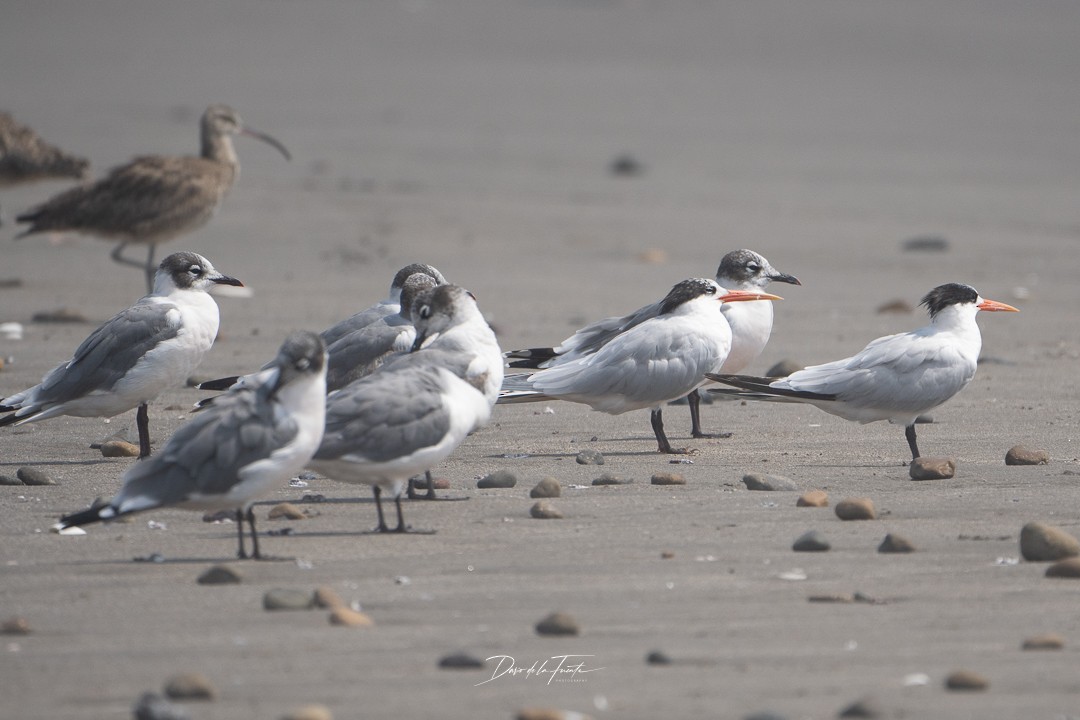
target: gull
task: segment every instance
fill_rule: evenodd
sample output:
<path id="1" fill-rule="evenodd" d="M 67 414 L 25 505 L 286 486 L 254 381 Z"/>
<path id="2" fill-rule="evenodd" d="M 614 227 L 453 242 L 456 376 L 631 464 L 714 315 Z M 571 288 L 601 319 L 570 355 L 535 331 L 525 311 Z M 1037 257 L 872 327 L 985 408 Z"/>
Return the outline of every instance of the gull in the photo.
<path id="1" fill-rule="evenodd" d="M 309 466 L 323 475 L 342 482 L 371 485 L 376 502 L 379 532 L 391 531 L 385 521 L 380 499 L 384 491 L 394 498 L 398 523 L 395 532 L 407 532 L 399 500 L 409 478 L 424 472 L 451 455 L 469 433 L 488 423 L 503 377 L 503 358 L 495 337 L 470 294 L 456 285 L 441 285 L 420 293 L 411 310 L 417 333 L 412 352 L 391 358 L 380 369 L 328 395 L 326 426 L 323 441 Z"/>
<path id="2" fill-rule="evenodd" d="M 547 369 L 595 353 L 607 343 L 629 329 L 659 315 L 662 301 L 645 306 L 626 316 L 607 318 L 585 326 L 555 348 L 535 348 L 508 352 L 511 368 Z M 773 305 L 767 302 L 723 304 L 721 310 L 731 330 L 731 347 L 720 373 L 739 373 L 761 354 L 770 337 L 773 321 Z M 760 254 L 748 249 L 730 251 L 722 258 L 716 273 L 716 281 L 722 288 L 748 292 L 763 291 L 772 281 L 802 285 L 795 276 L 778 271 Z M 696 388 L 687 395 L 692 424 L 691 433 L 694 438 L 713 437 L 700 430 L 700 396 Z"/>
<path id="3" fill-rule="evenodd" d="M 686 449 L 674 450 L 664 433 L 661 406 L 665 403 L 688 394 L 706 382 L 706 373 L 717 371 L 727 359 L 732 343 L 731 330 L 721 313 L 722 303 L 782 299 L 760 291 L 727 291 L 712 279 L 694 278 L 679 282 L 658 305 L 654 316 L 634 324 L 610 338 L 596 349 L 528 375 L 512 375 L 505 379 L 499 402 L 527 402 L 551 399 L 560 399 L 587 404 L 595 410 L 615 414 L 651 407 L 652 427 L 661 453 L 686 453 Z"/>
<path id="4" fill-rule="evenodd" d="M 710 374 L 710 379 L 740 388 L 747 392 L 716 389 L 708 391 L 753 399 L 767 399 L 811 404 L 828 413 L 863 424 L 883 420 L 903 425 L 913 460 L 921 457 L 916 440 L 915 421 L 918 416 L 944 403 L 965 387 L 974 378 L 982 341 L 975 315 L 980 311 L 1019 312 L 1015 307 L 981 297 L 974 287 L 958 283 L 947 283 L 934 288 L 920 301 L 929 311 L 930 323 L 914 331 L 877 338 L 853 357 L 802 369 L 780 380 L 727 374 Z"/>
<path id="5" fill-rule="evenodd" d="M 248 559 L 244 544 L 244 520 L 250 528 L 253 559 L 262 559 L 259 549 L 252 502 L 271 493 L 306 465 L 322 439 L 325 416 L 325 347 L 318 335 L 300 330 L 289 335 L 259 383 L 236 387 L 175 432 L 159 455 L 135 465 L 125 473 L 122 490 L 107 504 L 62 517 L 58 529 L 112 519 L 133 513 L 169 506 L 206 511 L 235 510 L 238 529 L 239 559 Z"/>
<path id="6" fill-rule="evenodd" d="M 236 111 L 225 105 L 211 105 L 201 118 L 201 154 L 197 156 L 174 156 L 152 155 L 136 157 L 128 163 L 114 168 L 101 180 L 71 188 L 17 217 L 17 222 L 30 224 L 17 238 L 49 231 L 82 233 L 120 241 L 110 256 L 114 261 L 144 269 L 149 290 L 153 285 L 155 252 L 157 244 L 197 229 L 210 220 L 239 174 L 240 166 L 230 136 L 245 135 L 267 143 L 290 159 L 287 149 L 274 138 L 244 125 Z M 130 242 L 148 245 L 147 260 L 143 262 L 124 257 L 123 251 Z"/>
<path id="7" fill-rule="evenodd" d="M 11 412 L 0 419 L 0 426 L 35 422 L 61 415 L 84 417 L 111 417 L 136 407 L 141 459 L 149 455 L 148 404 L 165 390 L 183 384 L 211 347 L 218 332 L 220 310 L 209 293 L 219 285 L 243 286 L 239 280 L 222 274 L 204 257 L 193 252 L 179 252 L 164 258 L 157 271 L 153 291 L 103 324 L 81 343 L 72 357 L 49 372 L 38 385 L 0 400 L 0 412 Z"/>

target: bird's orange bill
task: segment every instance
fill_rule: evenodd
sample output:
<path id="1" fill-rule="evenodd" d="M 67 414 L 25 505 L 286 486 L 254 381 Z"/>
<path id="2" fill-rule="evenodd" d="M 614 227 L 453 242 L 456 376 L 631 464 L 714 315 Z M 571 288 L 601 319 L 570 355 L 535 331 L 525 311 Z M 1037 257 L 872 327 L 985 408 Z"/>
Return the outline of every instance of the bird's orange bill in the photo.
<path id="1" fill-rule="evenodd" d="M 742 291 L 732 290 L 717 298 L 719 300 L 723 302 L 732 302 L 762 300 L 782 300 L 783 298 L 779 296 L 762 292 Z"/>
<path id="2" fill-rule="evenodd" d="M 1019 312 L 1019 309 L 1004 303 L 999 302 L 992 300 L 985 299 L 977 305 L 978 310 L 994 312 L 1000 311 L 1009 312 Z"/>

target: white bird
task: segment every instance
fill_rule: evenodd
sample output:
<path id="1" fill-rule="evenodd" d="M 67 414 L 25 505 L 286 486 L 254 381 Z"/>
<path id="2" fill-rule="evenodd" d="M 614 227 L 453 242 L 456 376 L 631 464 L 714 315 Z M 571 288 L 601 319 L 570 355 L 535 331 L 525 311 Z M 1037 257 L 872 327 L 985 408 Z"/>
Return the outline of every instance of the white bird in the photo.
<path id="1" fill-rule="evenodd" d="M 488 422 L 503 379 L 503 359 L 496 339 L 469 292 L 452 285 L 441 285 L 421 293 L 413 305 L 412 314 L 417 334 L 413 352 L 391 358 L 380 369 L 328 395 L 325 436 L 309 467 L 336 481 L 372 485 L 377 507 L 379 532 L 389 531 L 380 503 L 384 490 L 394 498 L 398 522 L 395 532 L 406 532 L 399 498 L 409 478 L 424 472 L 451 455 L 468 434 Z"/>
<path id="2" fill-rule="evenodd" d="M 254 501 L 270 493 L 304 467 L 321 441 L 325 418 L 325 345 L 316 334 L 302 331 L 289 334 L 260 383 L 237 387 L 221 397 L 208 409 L 177 430 L 159 454 L 135 465 L 125 473 L 123 489 L 107 504 L 65 516 L 59 521 L 59 528 L 83 525 L 166 506 L 205 511 L 235 510 L 238 527 L 238 558 L 247 559 L 244 544 L 244 520 L 250 525 L 253 559 L 261 559 L 252 508 Z"/>
<path id="3" fill-rule="evenodd" d="M 141 458 L 149 455 L 148 404 L 164 391 L 183 384 L 213 344 L 219 325 L 219 308 L 209 293 L 219 285 L 243 286 L 239 280 L 219 273 L 207 259 L 193 252 L 179 252 L 164 258 L 156 272 L 153 291 L 94 331 L 77 349 L 72 358 L 50 371 L 38 385 L 0 400 L 0 412 L 14 411 L 0 419 L 0 426 L 34 422 L 61 415 L 84 417 L 111 417 L 136 407 Z"/>
<path id="4" fill-rule="evenodd" d="M 658 305 L 656 315 L 630 326 L 605 342 L 597 349 L 529 375 L 512 375 L 505 379 L 499 402 L 525 402 L 549 399 L 560 399 L 587 404 L 595 410 L 616 414 L 650 407 L 652 424 L 660 453 L 687 452 L 673 449 L 664 433 L 661 406 L 668 401 L 685 396 L 706 382 L 706 373 L 717 371 L 727 359 L 731 346 L 731 330 L 721 314 L 721 303 L 760 300 L 780 300 L 778 296 L 758 291 L 727 291 L 711 279 L 694 278 L 677 283 Z"/>
<path id="5" fill-rule="evenodd" d="M 655 302 L 625 316 L 607 318 L 583 327 L 555 348 L 535 348 L 508 352 L 509 367 L 543 369 L 553 367 L 596 352 L 608 342 L 630 328 L 658 315 L 662 302 Z M 721 310 L 731 330 L 731 348 L 720 372 L 738 374 L 761 354 L 770 337 L 773 323 L 773 305 L 767 302 L 724 304 Z M 729 252 L 722 259 L 716 273 L 716 282 L 723 288 L 747 292 L 762 291 L 773 281 L 801 285 L 797 277 L 776 270 L 763 256 L 751 250 L 742 249 Z M 692 424 L 691 433 L 694 438 L 712 437 L 701 430 L 700 417 L 700 395 L 696 389 L 687 395 Z"/>
<path id="6" fill-rule="evenodd" d="M 981 298 L 973 287 L 956 282 L 935 287 L 920 302 L 927 307 L 931 321 L 928 325 L 910 332 L 878 338 L 852 357 L 803 369 L 781 379 L 719 374 L 710 375 L 710 379 L 750 391 L 709 390 L 714 393 L 735 394 L 741 397 L 808 403 L 834 415 L 864 424 L 881 420 L 903 425 L 913 460 L 920 457 L 914 424 L 918 416 L 944 403 L 965 387 L 974 377 L 981 348 L 981 334 L 975 317 L 979 310 L 1019 312 L 1010 305 Z"/>

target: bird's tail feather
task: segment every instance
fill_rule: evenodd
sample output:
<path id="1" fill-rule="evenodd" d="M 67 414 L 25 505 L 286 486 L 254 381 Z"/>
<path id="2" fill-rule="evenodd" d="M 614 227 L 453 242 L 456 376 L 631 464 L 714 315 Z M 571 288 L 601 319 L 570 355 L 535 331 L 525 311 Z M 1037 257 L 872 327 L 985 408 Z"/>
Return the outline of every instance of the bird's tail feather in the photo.
<path id="1" fill-rule="evenodd" d="M 93 506 L 84 510 L 64 516 L 59 521 L 57 525 L 60 529 L 71 527 L 81 526 L 97 522 L 111 520 L 118 517 L 122 514 L 116 508 L 106 503 L 105 505 Z"/>
<path id="2" fill-rule="evenodd" d="M 792 401 L 802 400 L 831 401 L 836 400 L 836 395 L 774 387 L 770 383 L 776 382 L 778 378 L 768 378 L 749 376 L 707 373 L 706 377 L 711 380 L 746 390 L 761 395 L 788 398 Z M 710 388 L 709 393 L 720 394 L 724 391 Z M 764 398 L 752 397 L 751 399 L 766 399 Z"/>
<path id="3" fill-rule="evenodd" d="M 539 369 L 542 364 L 557 356 L 557 354 L 554 348 L 547 347 L 545 348 L 533 348 L 510 351 L 504 353 L 504 357 L 511 361 L 507 366 L 513 368 L 534 369 Z"/>
<path id="4" fill-rule="evenodd" d="M 231 376 L 222 378 L 205 381 L 196 385 L 196 389 L 216 391 L 223 391 L 228 389 L 239 380 L 239 376 Z"/>

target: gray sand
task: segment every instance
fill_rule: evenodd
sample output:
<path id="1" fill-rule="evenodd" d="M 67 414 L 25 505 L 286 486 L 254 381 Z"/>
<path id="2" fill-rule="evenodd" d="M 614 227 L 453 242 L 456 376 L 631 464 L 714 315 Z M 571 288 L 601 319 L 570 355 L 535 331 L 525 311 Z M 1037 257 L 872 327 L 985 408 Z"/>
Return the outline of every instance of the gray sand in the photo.
<path id="1" fill-rule="evenodd" d="M 981 316 L 985 361 L 971 385 L 919 429 L 923 452 L 960 458 L 955 480 L 910 482 L 902 427 L 850 424 L 808 407 L 725 403 L 704 407 L 706 430 L 734 430 L 732 439 L 691 441 L 685 407 L 664 411 L 672 442 L 697 448 L 685 466 L 657 454 L 645 411 L 613 418 L 570 404 L 504 407 L 437 472 L 463 502 L 407 503 L 406 520 L 434 536 L 373 537 L 374 509 L 366 492 L 317 478 L 308 489 L 329 498 L 308 521 L 260 521 L 263 531 L 292 527 L 292 536 L 265 537 L 265 551 L 297 560 L 238 564 L 243 584 L 201 587 L 195 577 L 234 552 L 233 525 L 206 525 L 195 512 L 157 511 L 74 538 L 46 532 L 58 516 L 114 491 L 129 459 L 103 459 L 88 445 L 121 429 L 134 436 L 134 412 L 111 420 L 63 418 L 0 432 L 0 475 L 30 464 L 53 475 L 56 487 L 0 487 L 0 618 L 24 616 L 34 633 L 4 637 L 0 652 L 0 716 L 28 718 L 129 718 L 136 697 L 181 671 L 202 671 L 220 698 L 188 708 L 194 718 L 276 718 L 302 703 L 325 703 L 337 717 L 511 718 L 520 707 L 543 706 L 615 718 L 740 717 L 769 708 L 789 718 L 830 718 L 859 698 L 873 696 L 886 717 L 1064 718 L 1079 715 L 1077 581 L 1044 579 L 1045 564 L 1018 561 L 1020 527 L 1037 519 L 1077 534 L 1078 251 L 1080 9 L 1070 3 L 765 3 L 497 2 L 414 2 L 358 7 L 353 3 L 9 3 L 0 30 L 3 106 L 56 144 L 90 157 L 97 173 L 142 152 L 194 152 L 197 117 L 209 102 L 227 102 L 295 153 L 291 165 L 257 142 L 237 141 L 244 174 L 212 223 L 161 250 L 195 249 L 255 289 L 254 300 L 222 298 L 222 335 L 198 373 L 206 378 L 258 368 L 292 328 L 321 329 L 384 296 L 394 270 L 412 261 L 428 262 L 474 292 L 507 349 L 556 342 L 584 323 L 659 299 L 680 278 L 711 275 L 725 251 L 751 246 L 805 286 L 780 286 L 773 340 L 751 372 L 788 357 L 809 365 L 853 353 L 874 337 L 923 325 L 923 313 L 877 314 L 876 307 L 898 298 L 912 305 L 935 284 L 960 280 L 1023 312 Z M 68 306 L 98 324 L 141 294 L 142 275 L 109 262 L 107 244 L 89 237 L 13 240 L 13 215 L 64 187 L 58 182 L 4 191 L 0 279 L 21 278 L 22 286 L 0 289 L 0 320 L 25 323 L 23 341 L 0 340 L 0 395 L 32 385 L 94 326 L 31 324 L 32 314 Z M 260 608 L 265 590 L 327 585 L 375 619 L 369 629 L 331 627 L 324 611 L 269 613 Z M 839 498 L 871 497 L 879 520 L 841 523 L 830 509 L 796 508 L 797 492 L 747 492 L 744 472 L 776 473 Z M 572 683 L 534 676 L 437 669 L 438 659 L 461 649 L 478 658 L 511 655 L 519 669 L 558 655 L 589 655 Z M 152 435 L 160 448 L 201 393 L 177 388 L 150 407 Z M 545 475 L 561 480 L 563 520 L 531 520 L 529 489 Z M 538 637 L 533 624 L 557 609 L 573 614 L 583 629 L 575 638 Z M 1050 466 L 1005 467 L 1005 451 L 1020 442 L 1050 451 Z M 986 692 L 946 692 L 944 677 L 965 668 L 989 679 Z M 514 490 L 476 490 L 476 478 L 504 468 L 521 478 Z M 792 541 L 815 528 L 833 544 L 829 553 L 792 553 Z M 1048 631 L 1064 637 L 1064 651 L 1021 652 L 1021 640 Z M 918 553 L 882 556 L 875 549 L 889 531 L 912 540 Z M 885 603 L 810 604 L 808 596 L 859 591 Z M 905 238 L 944 236 L 947 252 L 904 252 Z M 613 177 L 608 166 L 625 153 L 643 164 L 640 176 Z M 682 472 L 686 486 L 650 486 L 654 472 Z M 590 487 L 602 471 L 636 480 L 628 486 Z M 581 449 L 602 451 L 604 467 L 575 464 Z M 654 649 L 675 660 L 669 667 L 645 664 Z M 305 490 L 283 487 L 272 500 L 299 500 Z M 158 552 L 164 564 L 132 562 Z"/>

